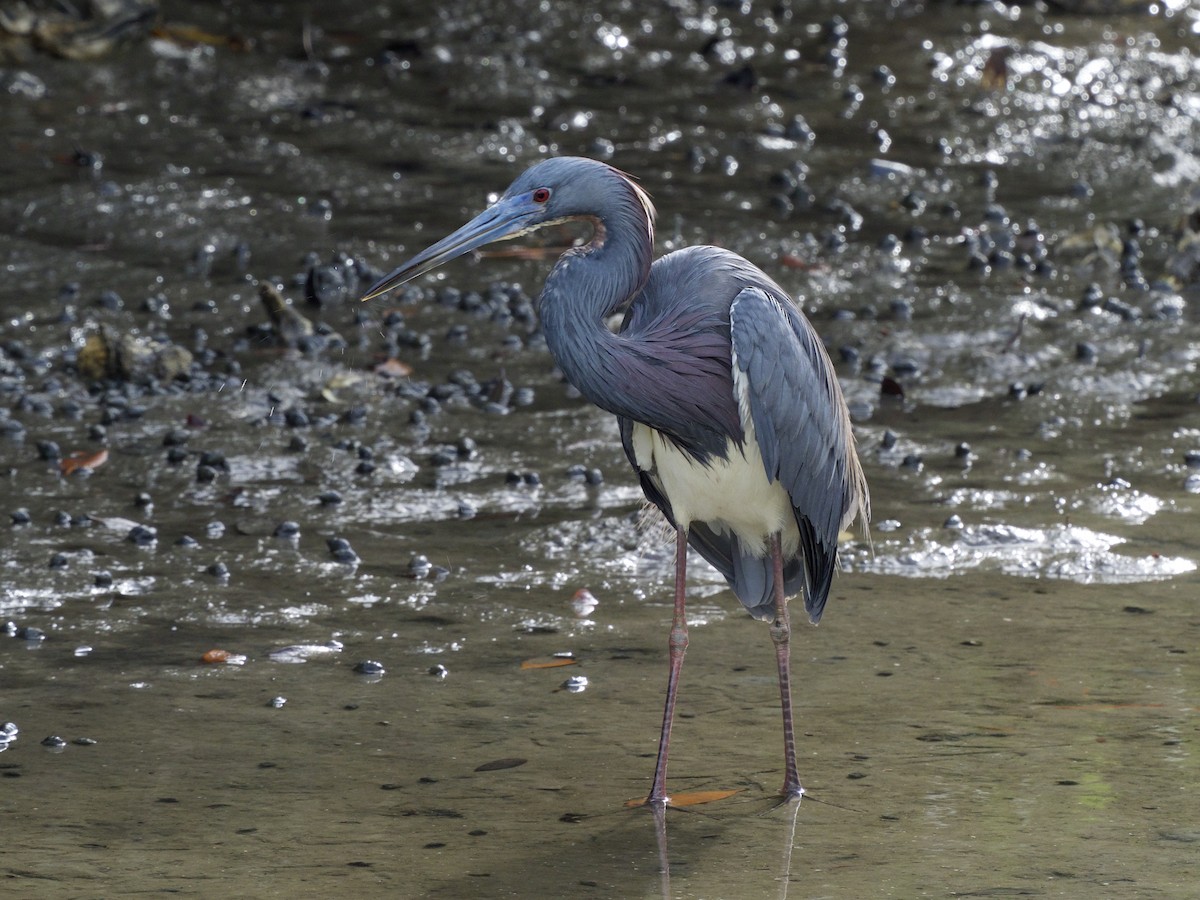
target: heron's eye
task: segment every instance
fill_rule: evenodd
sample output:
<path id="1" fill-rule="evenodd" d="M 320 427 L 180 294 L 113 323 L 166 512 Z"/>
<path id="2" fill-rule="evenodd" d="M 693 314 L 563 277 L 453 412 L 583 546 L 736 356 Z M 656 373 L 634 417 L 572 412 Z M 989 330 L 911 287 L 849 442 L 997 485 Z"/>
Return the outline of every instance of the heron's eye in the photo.
<path id="1" fill-rule="evenodd" d="M 532 199 L 535 203 L 544 204 L 550 199 L 551 193 L 550 189 L 546 188 L 538 188 L 532 194 Z"/>

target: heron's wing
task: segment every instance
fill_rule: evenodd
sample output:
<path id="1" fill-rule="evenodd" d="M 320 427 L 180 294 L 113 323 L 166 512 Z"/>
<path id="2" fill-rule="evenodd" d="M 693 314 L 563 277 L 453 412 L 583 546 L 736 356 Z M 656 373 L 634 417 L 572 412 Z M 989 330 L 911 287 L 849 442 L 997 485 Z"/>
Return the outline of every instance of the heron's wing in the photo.
<path id="1" fill-rule="evenodd" d="M 753 429 L 768 478 L 779 481 L 791 497 L 804 558 L 805 607 L 814 623 L 823 611 L 835 566 L 839 530 L 866 508 L 864 480 L 854 448 L 848 413 L 831 364 L 814 330 L 789 299 L 761 287 L 748 287 L 739 292 L 730 308 L 735 390 L 748 440 Z"/>

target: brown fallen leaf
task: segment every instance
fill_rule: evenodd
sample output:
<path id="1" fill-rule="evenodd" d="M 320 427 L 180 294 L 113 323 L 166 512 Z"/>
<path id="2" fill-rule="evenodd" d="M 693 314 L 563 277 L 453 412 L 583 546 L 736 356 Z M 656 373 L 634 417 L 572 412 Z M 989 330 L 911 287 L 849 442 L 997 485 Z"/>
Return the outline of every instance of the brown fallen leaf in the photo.
<path id="1" fill-rule="evenodd" d="M 153 29 L 152 34 L 158 38 L 184 47 L 199 44 L 225 48 L 238 52 L 249 52 L 254 42 L 238 35 L 223 35 L 210 32 L 195 26 L 184 24 L 163 24 Z"/>
<path id="2" fill-rule="evenodd" d="M 230 656 L 228 651 L 220 649 L 213 649 L 204 653 L 201 658 L 201 661 L 206 664 L 218 664 L 227 662 Z"/>
<path id="3" fill-rule="evenodd" d="M 474 772 L 483 772 L 496 771 L 514 768 L 521 766 L 527 763 L 527 759 L 521 758 L 503 758 L 484 763 L 475 768 Z"/>
<path id="4" fill-rule="evenodd" d="M 72 452 L 69 457 L 60 461 L 60 471 L 64 476 L 68 476 L 81 469 L 95 469 L 104 464 L 108 458 L 108 450 L 100 450 L 94 453 L 86 453 L 82 451 Z"/>
<path id="5" fill-rule="evenodd" d="M 578 660 L 570 657 L 553 657 L 551 658 L 535 658 L 521 661 L 520 670 L 548 669 L 578 664 Z"/>
<path id="6" fill-rule="evenodd" d="M 815 268 L 813 264 L 799 257 L 789 253 L 785 253 L 780 256 L 779 260 L 780 264 L 786 268 L 806 271 Z"/>
<path id="7" fill-rule="evenodd" d="M 670 807 L 681 808 L 722 800 L 741 792 L 741 789 L 726 789 L 722 790 L 698 791 L 673 794 L 669 797 L 667 805 Z M 645 799 L 635 799 L 628 801 L 623 805 L 627 808 L 633 808 L 647 804 Z"/>
<path id="8" fill-rule="evenodd" d="M 412 367 L 405 363 L 395 358 L 389 358 L 382 362 L 376 365 L 373 370 L 376 374 L 387 377 L 398 378 L 408 377 L 413 371 Z"/>
<path id="9" fill-rule="evenodd" d="M 534 247 L 514 247 L 497 250 L 479 251 L 478 255 L 482 258 L 504 258 L 524 260 L 539 260 L 555 258 L 574 248 L 574 244 L 567 245 L 553 245 Z"/>

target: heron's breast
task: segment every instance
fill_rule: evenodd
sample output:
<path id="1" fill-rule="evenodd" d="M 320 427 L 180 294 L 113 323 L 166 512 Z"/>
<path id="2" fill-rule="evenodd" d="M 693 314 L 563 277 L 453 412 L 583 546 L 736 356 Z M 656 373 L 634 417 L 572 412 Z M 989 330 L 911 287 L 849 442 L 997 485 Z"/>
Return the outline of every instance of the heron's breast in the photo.
<path id="1" fill-rule="evenodd" d="M 631 441 L 637 466 L 654 481 L 669 502 L 676 524 L 685 528 L 694 522 L 704 522 L 719 533 L 735 534 L 747 552 L 757 556 L 766 556 L 766 539 L 771 533 L 782 532 L 785 557 L 794 554 L 798 548 L 799 536 L 789 495 L 779 482 L 768 480 L 757 442 L 751 433 L 741 449 L 732 440 L 727 443 L 725 458 L 711 457 L 706 465 L 680 449 L 664 434 L 646 425 L 635 423 L 632 428 Z"/>

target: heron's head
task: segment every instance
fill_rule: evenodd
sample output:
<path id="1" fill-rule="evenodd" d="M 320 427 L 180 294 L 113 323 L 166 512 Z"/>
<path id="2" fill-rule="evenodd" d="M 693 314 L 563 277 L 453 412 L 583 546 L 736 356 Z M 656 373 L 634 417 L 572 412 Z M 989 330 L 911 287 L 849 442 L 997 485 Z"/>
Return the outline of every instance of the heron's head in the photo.
<path id="1" fill-rule="evenodd" d="M 602 212 L 622 203 L 634 218 L 641 218 L 647 228 L 652 226 L 654 211 L 647 194 L 624 174 L 606 164 L 585 158 L 564 157 L 548 159 L 534 165 L 517 178 L 494 204 L 456 231 L 424 250 L 380 280 L 368 290 L 362 300 L 370 300 L 449 261 L 490 243 L 515 238 L 547 226 L 580 219 L 591 219 L 597 221 L 597 234 L 593 243 L 603 240 Z"/>

